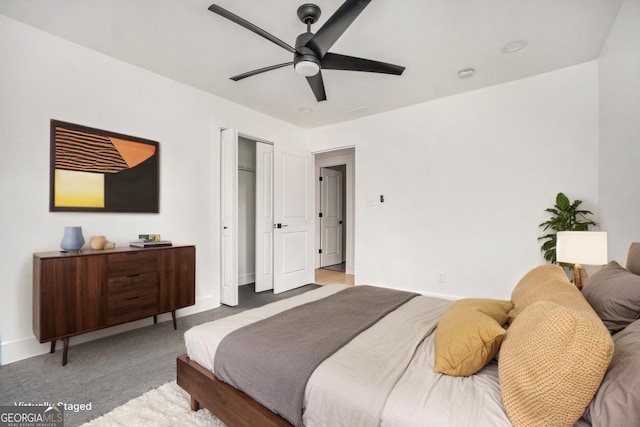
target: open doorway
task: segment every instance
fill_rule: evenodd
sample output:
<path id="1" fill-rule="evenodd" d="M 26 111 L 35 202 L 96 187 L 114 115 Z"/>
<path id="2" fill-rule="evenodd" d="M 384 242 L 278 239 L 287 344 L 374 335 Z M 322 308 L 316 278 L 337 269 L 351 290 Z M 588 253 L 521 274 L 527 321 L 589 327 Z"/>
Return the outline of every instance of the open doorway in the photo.
<path id="1" fill-rule="evenodd" d="M 354 284 L 354 209 L 355 187 L 354 182 L 355 148 L 349 148 L 314 154 L 317 180 L 316 191 L 316 245 L 317 249 L 316 262 L 316 283 L 320 284 L 343 283 Z"/>

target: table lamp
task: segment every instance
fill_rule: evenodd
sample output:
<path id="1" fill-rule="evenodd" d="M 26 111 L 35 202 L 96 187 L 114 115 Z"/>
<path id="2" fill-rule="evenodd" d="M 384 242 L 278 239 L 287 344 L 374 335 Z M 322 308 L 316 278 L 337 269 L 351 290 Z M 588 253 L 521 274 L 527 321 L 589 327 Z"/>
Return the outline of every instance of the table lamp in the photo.
<path id="1" fill-rule="evenodd" d="M 556 250 L 556 258 L 557 262 L 575 264 L 573 275 L 573 284 L 581 290 L 587 279 L 587 274 L 582 265 L 603 265 L 607 263 L 607 233 L 596 231 L 562 231 L 557 233 Z"/>

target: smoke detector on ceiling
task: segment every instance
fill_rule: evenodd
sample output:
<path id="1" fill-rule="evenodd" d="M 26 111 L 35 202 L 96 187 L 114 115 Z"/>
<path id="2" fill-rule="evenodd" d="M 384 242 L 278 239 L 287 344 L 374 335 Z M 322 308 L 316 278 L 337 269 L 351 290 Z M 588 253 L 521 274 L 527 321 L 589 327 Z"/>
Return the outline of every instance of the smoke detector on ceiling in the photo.
<path id="1" fill-rule="evenodd" d="M 526 40 L 516 40 L 508 43 L 501 48 L 502 52 L 505 53 L 509 54 L 510 53 L 514 53 L 524 48 L 528 45 L 528 41 Z"/>
<path id="2" fill-rule="evenodd" d="M 461 79 L 467 79 L 473 76 L 476 72 L 474 68 L 465 68 L 458 71 L 458 77 Z"/>

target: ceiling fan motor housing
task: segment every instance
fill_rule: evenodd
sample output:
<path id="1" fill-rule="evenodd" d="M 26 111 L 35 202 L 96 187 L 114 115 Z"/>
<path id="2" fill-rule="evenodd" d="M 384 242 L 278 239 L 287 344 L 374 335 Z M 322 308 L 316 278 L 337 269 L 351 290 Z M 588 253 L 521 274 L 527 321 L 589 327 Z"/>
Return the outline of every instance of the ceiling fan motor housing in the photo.
<path id="1" fill-rule="evenodd" d="M 302 22 L 306 24 L 313 24 L 317 21 L 321 14 L 321 9 L 317 5 L 313 4 L 304 4 L 299 7 L 297 11 L 297 15 Z"/>
<path id="2" fill-rule="evenodd" d="M 307 32 L 299 35 L 296 40 L 296 51 L 294 54 L 294 67 L 298 73 L 308 77 L 317 74 L 320 68 L 320 61 L 316 52 L 305 46 L 309 40 L 313 37 L 314 33 Z"/>

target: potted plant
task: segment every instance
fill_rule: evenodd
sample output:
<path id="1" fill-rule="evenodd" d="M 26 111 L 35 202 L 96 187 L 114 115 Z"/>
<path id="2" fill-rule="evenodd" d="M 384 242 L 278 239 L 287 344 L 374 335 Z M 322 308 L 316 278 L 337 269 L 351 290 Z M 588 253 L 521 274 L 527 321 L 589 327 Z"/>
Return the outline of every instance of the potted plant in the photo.
<path id="1" fill-rule="evenodd" d="M 588 218 L 587 215 L 594 215 L 591 211 L 579 209 L 582 202 L 581 200 L 570 201 L 564 193 L 560 192 L 556 197 L 555 207 L 544 209 L 554 215 L 546 221 L 540 224 L 539 227 L 544 227 L 543 231 L 552 230 L 537 239 L 543 241 L 541 247 L 545 260 L 551 263 L 556 263 L 556 233 L 559 231 L 587 231 L 590 225 L 596 225 L 596 222 Z"/>

